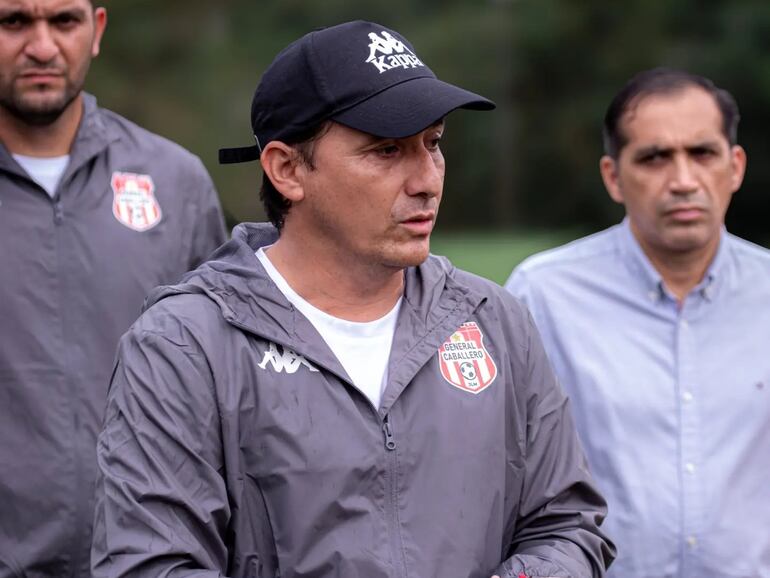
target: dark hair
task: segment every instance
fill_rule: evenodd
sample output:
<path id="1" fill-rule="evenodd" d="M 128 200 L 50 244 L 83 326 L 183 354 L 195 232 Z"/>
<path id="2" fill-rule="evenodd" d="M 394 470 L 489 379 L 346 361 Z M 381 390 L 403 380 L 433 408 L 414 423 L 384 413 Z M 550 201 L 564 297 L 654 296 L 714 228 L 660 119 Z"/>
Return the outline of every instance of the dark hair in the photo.
<path id="1" fill-rule="evenodd" d="M 260 197 L 268 219 L 280 231 L 283 227 L 286 217 L 291 207 L 291 202 L 278 191 L 270 180 L 267 174 L 263 172 L 262 185 L 260 191 Z M 314 145 L 329 129 L 332 121 L 325 121 L 310 131 L 286 143 L 294 148 L 298 156 L 298 160 L 307 165 L 312 171 L 314 167 Z"/>
<path id="2" fill-rule="evenodd" d="M 631 78 L 612 100 L 605 115 L 603 129 L 603 141 L 605 153 L 616 160 L 627 141 L 626 136 L 622 133 L 621 122 L 626 113 L 635 106 L 645 97 L 652 95 L 674 93 L 690 87 L 701 88 L 713 97 L 722 115 L 722 131 L 731 145 L 737 144 L 737 132 L 740 116 L 736 101 L 729 92 L 716 86 L 710 79 L 678 69 L 660 67 L 644 71 Z"/>

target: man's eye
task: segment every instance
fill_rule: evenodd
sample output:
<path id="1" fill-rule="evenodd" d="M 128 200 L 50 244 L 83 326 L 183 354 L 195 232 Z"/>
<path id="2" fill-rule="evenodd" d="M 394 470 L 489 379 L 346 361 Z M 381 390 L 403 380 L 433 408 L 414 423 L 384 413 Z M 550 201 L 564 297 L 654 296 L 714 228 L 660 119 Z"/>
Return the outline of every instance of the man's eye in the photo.
<path id="1" fill-rule="evenodd" d="M 698 147 L 690 151 L 691 156 L 697 159 L 705 160 L 711 158 L 717 154 L 715 150 L 705 147 Z"/>
<path id="2" fill-rule="evenodd" d="M 11 14 L 0 19 L 0 27 L 11 30 L 17 30 L 21 28 L 30 21 L 25 16 L 21 14 Z"/>
<path id="3" fill-rule="evenodd" d="M 377 153 L 381 156 L 392 156 L 398 153 L 399 149 L 396 145 L 385 145 L 376 149 Z"/>
<path id="4" fill-rule="evenodd" d="M 62 13 L 52 18 L 51 23 L 55 26 L 61 28 L 70 28 L 78 24 L 80 20 L 74 14 L 66 13 Z"/>
<path id="5" fill-rule="evenodd" d="M 643 165 L 647 165 L 652 166 L 664 163 L 668 159 L 669 155 L 663 152 L 654 152 L 643 156 L 639 159 L 639 163 Z"/>
<path id="6" fill-rule="evenodd" d="M 440 148 L 440 143 L 442 139 L 443 138 L 439 136 L 434 138 L 429 141 L 429 145 L 430 150 L 436 150 Z"/>

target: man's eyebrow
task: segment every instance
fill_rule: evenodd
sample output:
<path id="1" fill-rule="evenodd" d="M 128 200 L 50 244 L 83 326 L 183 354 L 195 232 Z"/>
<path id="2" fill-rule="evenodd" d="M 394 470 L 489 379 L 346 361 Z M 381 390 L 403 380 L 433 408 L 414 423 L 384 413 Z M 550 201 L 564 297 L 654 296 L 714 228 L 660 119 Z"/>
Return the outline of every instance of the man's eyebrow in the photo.
<path id="1" fill-rule="evenodd" d="M 61 16 L 69 16 L 81 19 L 86 17 L 86 10 L 81 7 L 77 6 L 73 6 L 71 7 L 66 7 L 59 9 L 53 11 L 45 16 L 48 19 L 55 19 Z"/>
<path id="2" fill-rule="evenodd" d="M 385 141 L 394 141 L 409 137 L 382 137 L 361 131 L 363 135 L 365 135 L 366 144 L 374 144 Z M 443 130 L 446 126 L 444 117 L 425 128 L 422 132 L 429 129 L 436 128 L 440 128 Z"/>
<path id="3" fill-rule="evenodd" d="M 703 141 L 694 143 L 685 147 L 687 150 L 704 149 L 718 149 L 720 145 L 718 141 L 710 140 L 705 140 Z"/>
<path id="4" fill-rule="evenodd" d="M 364 145 L 368 145 L 378 143 L 383 141 L 396 140 L 392 137 L 382 137 L 368 133 L 362 132 L 363 137 L 362 135 L 361 139 Z"/>
<path id="5" fill-rule="evenodd" d="M 0 19 L 5 19 L 10 17 L 25 18 L 32 18 L 28 11 L 22 10 L 24 9 L 17 7 L 12 8 L 0 8 Z"/>
<path id="6" fill-rule="evenodd" d="M 54 10 L 41 16 L 34 16 L 30 11 L 20 7 L 6 8 L 0 8 L 0 20 L 5 20 L 13 18 L 28 22 L 40 18 L 47 20 L 55 20 L 62 17 L 69 17 L 81 20 L 86 19 L 86 10 L 78 6 L 73 6 Z"/>

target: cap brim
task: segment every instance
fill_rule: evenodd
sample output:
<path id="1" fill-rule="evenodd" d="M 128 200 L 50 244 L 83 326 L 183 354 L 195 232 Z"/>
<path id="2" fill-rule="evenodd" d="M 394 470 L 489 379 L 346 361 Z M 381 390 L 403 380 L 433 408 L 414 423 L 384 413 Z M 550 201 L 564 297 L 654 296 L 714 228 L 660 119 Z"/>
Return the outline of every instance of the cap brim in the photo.
<path id="1" fill-rule="evenodd" d="M 363 101 L 331 117 L 335 121 L 352 128 L 383 138 L 402 138 L 414 135 L 434 124 L 455 109 L 490 110 L 495 108 L 495 103 L 479 95 L 431 77 L 420 77 L 411 79 L 390 87 Z"/>

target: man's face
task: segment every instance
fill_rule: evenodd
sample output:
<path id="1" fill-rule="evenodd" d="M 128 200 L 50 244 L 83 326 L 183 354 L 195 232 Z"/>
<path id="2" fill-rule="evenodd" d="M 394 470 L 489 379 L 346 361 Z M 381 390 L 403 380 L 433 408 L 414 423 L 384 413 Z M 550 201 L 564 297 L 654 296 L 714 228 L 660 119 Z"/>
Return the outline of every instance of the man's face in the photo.
<path id="1" fill-rule="evenodd" d="M 627 140 L 616 161 L 606 156 L 601 159 L 600 166 L 604 182 L 612 199 L 624 205 L 636 238 L 648 254 L 663 259 L 679 254 L 715 251 L 726 211 L 733 193 L 741 186 L 745 168 L 745 153 L 740 146 L 731 146 L 722 131 L 722 115 L 713 97 L 699 87 L 688 87 L 669 94 L 658 94 L 644 97 L 624 115 L 621 121 L 621 129 Z"/>
<path id="2" fill-rule="evenodd" d="M 429 251 L 429 241 L 442 195 L 445 166 L 439 143 L 444 129 L 443 121 L 412 137 L 397 139 L 380 139 L 336 123 L 315 143 L 312 168 L 303 166 L 301 178 L 304 198 L 292 207 L 288 217 L 302 226 L 310 243 L 326 243 L 339 262 L 357 266 L 402 268 L 419 264 L 426 259 Z"/>
<path id="3" fill-rule="evenodd" d="M 88 0 L 0 0 L 0 106 L 5 112 L 30 125 L 46 125 L 56 120 L 79 94 L 85 81 L 91 59 L 98 54 L 100 40 L 106 24 L 106 11 L 102 8 L 93 9 Z"/>

